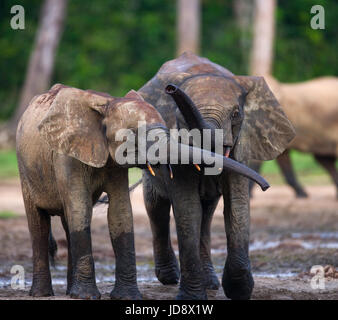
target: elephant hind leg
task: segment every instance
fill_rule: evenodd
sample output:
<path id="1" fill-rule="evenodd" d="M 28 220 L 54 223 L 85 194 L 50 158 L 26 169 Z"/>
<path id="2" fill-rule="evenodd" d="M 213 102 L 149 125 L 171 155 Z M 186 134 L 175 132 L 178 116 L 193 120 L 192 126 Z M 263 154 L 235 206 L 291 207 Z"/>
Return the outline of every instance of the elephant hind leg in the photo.
<path id="1" fill-rule="evenodd" d="M 297 179 L 294 171 L 292 165 L 288 150 L 285 150 L 281 155 L 276 158 L 277 162 L 287 183 L 293 188 L 296 194 L 296 197 L 300 198 L 304 198 L 308 197 L 307 193 L 306 192 L 300 184 Z"/>
<path id="2" fill-rule="evenodd" d="M 170 207 L 171 205 L 169 200 L 162 197 L 157 193 L 155 188 L 147 178 L 144 178 L 143 189 L 145 204 L 150 223 L 153 236 L 153 245 L 155 265 L 155 272 L 158 279 L 162 284 L 177 284 L 179 280 L 180 274 L 178 263 L 174 252 L 171 245 L 170 234 Z"/>
<path id="3" fill-rule="evenodd" d="M 49 296 L 53 295 L 52 285 L 49 264 L 49 244 L 48 242 L 50 230 L 50 217 L 47 212 L 36 207 L 27 194 L 24 194 L 24 200 L 30 234 L 31 234 L 32 247 L 33 251 L 33 280 L 30 295 L 37 297 Z"/>
<path id="4" fill-rule="evenodd" d="M 211 246 L 210 232 L 212 217 L 218 203 L 219 199 L 219 198 L 209 201 L 202 201 L 202 209 L 203 211 L 201 227 L 200 250 L 200 254 L 202 265 L 204 271 L 206 282 L 206 288 L 212 290 L 218 290 L 220 283 L 214 269 L 211 258 L 211 249 L 210 244 Z"/>
<path id="5" fill-rule="evenodd" d="M 336 161 L 337 160 L 335 156 L 324 156 L 315 154 L 314 156 L 317 161 L 325 168 L 331 177 L 336 186 L 336 195 L 338 201 L 338 172 L 335 165 Z"/>

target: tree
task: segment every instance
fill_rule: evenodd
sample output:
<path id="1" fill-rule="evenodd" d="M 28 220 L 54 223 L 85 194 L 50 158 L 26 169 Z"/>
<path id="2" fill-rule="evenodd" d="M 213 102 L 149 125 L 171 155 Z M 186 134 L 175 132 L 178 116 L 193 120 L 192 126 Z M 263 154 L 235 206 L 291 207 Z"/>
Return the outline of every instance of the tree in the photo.
<path id="1" fill-rule="evenodd" d="M 190 51 L 194 53 L 198 54 L 199 50 L 200 42 L 200 0 L 178 0 L 177 3 L 177 55 L 179 55 L 186 51 Z"/>
<path id="2" fill-rule="evenodd" d="M 18 106 L 13 116 L 5 127 L 1 134 L 0 143 L 3 144 L 12 144 L 15 139 L 15 134 L 18 122 L 30 101 L 34 96 L 42 93 L 49 88 L 53 69 L 55 56 L 59 43 L 63 29 L 66 13 L 66 9 L 68 0 L 45 0 L 41 9 L 39 25 L 36 35 L 35 41 L 30 58 L 24 84 L 21 93 Z"/>
<path id="3" fill-rule="evenodd" d="M 276 0 L 255 0 L 255 7 L 253 32 L 253 45 L 251 53 L 250 66 L 250 75 L 260 75 L 271 74 L 271 71 L 273 59 L 273 46 L 274 42 L 275 22 L 275 16 Z"/>

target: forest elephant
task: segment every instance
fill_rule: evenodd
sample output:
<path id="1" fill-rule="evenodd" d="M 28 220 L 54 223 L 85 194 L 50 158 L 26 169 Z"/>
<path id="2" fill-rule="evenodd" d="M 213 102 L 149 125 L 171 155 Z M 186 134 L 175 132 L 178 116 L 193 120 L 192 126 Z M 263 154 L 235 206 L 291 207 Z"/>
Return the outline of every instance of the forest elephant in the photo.
<path id="1" fill-rule="evenodd" d="M 60 215 L 67 239 L 68 249 L 67 292 L 73 298 L 96 299 L 101 297 L 96 285 L 90 230 L 93 206 L 103 192 L 107 192 L 109 205 L 107 216 L 110 236 L 116 259 L 115 286 L 111 293 L 112 299 L 137 299 L 141 298 L 137 285 L 132 214 L 128 186 L 128 168 L 135 166 L 152 169 L 151 164 L 161 169 L 163 174 L 169 176 L 170 170 L 169 160 L 179 164 L 184 154 L 188 155 L 188 165 L 193 163 L 192 154 L 197 151 L 201 156 L 201 166 L 206 161 L 216 158 L 222 162 L 222 166 L 247 177 L 255 179 L 266 187 L 266 182 L 250 169 L 230 159 L 193 147 L 182 145 L 181 153 L 172 154 L 169 147 L 170 133 L 160 114 L 135 91 L 131 91 L 123 98 L 112 97 L 107 94 L 88 90 L 87 91 L 56 84 L 47 93 L 34 97 L 20 120 L 17 131 L 17 155 L 25 208 L 32 242 L 33 256 L 33 281 L 30 294 L 34 296 L 48 296 L 53 294 L 49 264 L 49 243 L 51 216 Z M 149 152 L 157 141 L 162 141 L 165 148 L 161 159 Z M 144 132 L 157 136 L 158 140 L 144 139 L 138 132 L 139 123 L 142 119 Z M 121 137 L 121 129 L 133 133 L 137 132 L 136 139 Z M 127 162 L 121 162 L 120 156 L 126 153 Z M 132 144 L 132 148 L 122 148 L 129 140 Z M 138 140 L 144 143 L 143 149 Z"/>
<path id="2" fill-rule="evenodd" d="M 336 162 L 338 155 L 338 78 L 334 77 L 323 77 L 299 83 L 281 83 L 270 76 L 264 76 L 271 89 L 281 104 L 286 114 L 296 130 L 296 138 L 292 140 L 288 147 L 276 160 L 286 181 L 294 190 L 297 197 L 308 197 L 306 192 L 298 181 L 294 171 L 288 150 L 293 149 L 307 153 L 311 153 L 320 165 L 327 171 L 336 187 L 336 196 L 338 200 L 338 172 L 336 168 Z M 261 164 L 260 162 L 253 162 L 250 166 L 259 172 Z M 250 182 L 250 189 L 254 185 Z"/>
<path id="3" fill-rule="evenodd" d="M 218 175 L 206 175 L 192 167 L 172 166 L 175 178 L 171 180 L 164 176 L 154 176 L 143 170 L 143 188 L 145 203 L 153 235 L 153 243 L 156 277 L 164 284 L 181 283 L 177 299 L 207 299 L 206 289 L 218 289 L 219 283 L 212 264 L 210 249 L 210 226 L 213 214 L 221 195 L 224 200 L 224 216 L 227 241 L 227 257 L 223 273 L 222 284 L 226 296 L 232 299 L 250 299 L 254 284 L 248 253 L 250 217 L 249 208 L 249 179 L 234 172 L 223 171 Z M 154 106 L 162 116 L 168 128 L 183 128 L 199 130 L 209 129 L 212 133 L 219 129 L 223 132 L 222 154 L 246 165 L 250 159 L 267 160 L 273 159 L 282 153 L 294 136 L 294 130 L 278 102 L 262 77 L 236 76 L 229 71 L 205 58 L 199 57 L 191 53 L 184 53 L 176 59 L 166 62 L 159 70 L 155 76 L 138 91 L 146 101 Z M 171 244 L 169 226 L 170 212 L 172 206 L 176 224 L 179 248 L 180 270 Z"/>

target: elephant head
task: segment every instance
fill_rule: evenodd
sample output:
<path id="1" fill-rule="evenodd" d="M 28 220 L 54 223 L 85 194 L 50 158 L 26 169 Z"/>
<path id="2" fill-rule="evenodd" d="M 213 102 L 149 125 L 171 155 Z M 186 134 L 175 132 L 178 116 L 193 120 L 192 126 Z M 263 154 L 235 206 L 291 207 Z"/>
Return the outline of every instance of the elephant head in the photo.
<path id="1" fill-rule="evenodd" d="M 136 166 L 143 167 L 147 166 L 153 174 L 150 164 L 165 163 L 173 162 L 180 163 L 184 153 L 192 164 L 194 152 L 200 152 L 201 164 L 210 164 L 215 157 L 222 163 L 224 168 L 246 176 L 260 184 L 263 189 L 268 188 L 268 183 L 254 171 L 230 159 L 223 158 L 208 151 L 194 148 L 184 145 L 180 145 L 178 154 L 170 153 L 170 137 L 169 132 L 161 116 L 152 105 L 144 101 L 140 94 L 132 90 L 124 98 L 115 98 L 103 93 L 92 91 L 86 91 L 61 85 L 54 85 L 46 97 L 53 100 L 44 118 L 39 125 L 38 129 L 52 149 L 59 153 L 71 156 L 90 166 L 99 168 L 105 166 L 110 155 L 113 161 L 119 165 L 120 161 L 115 157 L 120 153 L 119 149 L 124 142 L 119 135 L 122 129 L 127 129 L 132 132 L 137 132 L 139 121 L 143 121 L 146 135 L 152 134 L 165 144 L 166 151 L 162 159 L 149 155 L 149 149 L 154 145 L 154 141 L 147 141 L 144 149 L 138 147 L 137 138 L 134 142 L 133 148 L 129 149 L 132 154 L 133 162 L 122 164 L 127 167 Z M 138 162 L 138 159 L 144 159 L 144 162 Z"/>
<path id="2" fill-rule="evenodd" d="M 280 105 L 267 85 L 263 77 L 236 76 L 227 70 L 211 62 L 207 59 L 199 57 L 190 53 L 186 53 L 178 58 L 163 65 L 156 76 L 151 80 L 139 91 L 148 101 L 157 106 L 161 114 L 161 108 L 171 108 L 175 113 L 178 127 L 184 127 L 202 129 L 223 129 L 224 155 L 228 157 L 231 151 L 231 156 L 238 161 L 245 162 L 251 159 L 258 160 L 270 160 L 276 158 L 286 147 L 295 135 L 294 129 L 284 113 Z M 173 97 L 178 107 L 161 94 L 156 94 L 150 97 L 148 92 L 153 92 L 156 87 L 166 87 L 166 93 Z M 165 120 L 169 123 L 173 121 L 170 119 Z"/>

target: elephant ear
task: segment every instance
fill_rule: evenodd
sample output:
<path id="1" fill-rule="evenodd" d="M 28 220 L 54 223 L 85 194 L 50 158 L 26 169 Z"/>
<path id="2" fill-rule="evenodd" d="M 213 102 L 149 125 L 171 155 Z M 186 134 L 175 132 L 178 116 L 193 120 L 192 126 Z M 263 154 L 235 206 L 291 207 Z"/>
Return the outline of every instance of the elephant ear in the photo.
<path id="1" fill-rule="evenodd" d="M 255 160 L 270 160 L 274 159 L 285 150 L 290 141 L 295 137 L 295 132 L 292 125 L 284 113 L 281 106 L 267 85 L 263 77 L 235 76 L 234 79 L 244 90 L 247 93 L 244 106 L 244 118 L 235 150 L 235 157 L 238 161 Z"/>
<path id="2" fill-rule="evenodd" d="M 77 159 L 86 164 L 95 167 L 103 167 L 106 163 L 109 153 L 106 138 L 104 134 L 102 121 L 108 105 L 113 98 L 73 88 L 63 88 L 58 92 L 46 115 L 38 126 L 40 133 L 44 138 L 53 150 L 60 154 L 67 155 Z"/>
<path id="3" fill-rule="evenodd" d="M 125 98 L 127 98 L 139 100 L 144 101 L 143 97 L 140 95 L 142 94 L 140 94 L 134 90 L 130 90 L 125 96 Z"/>

